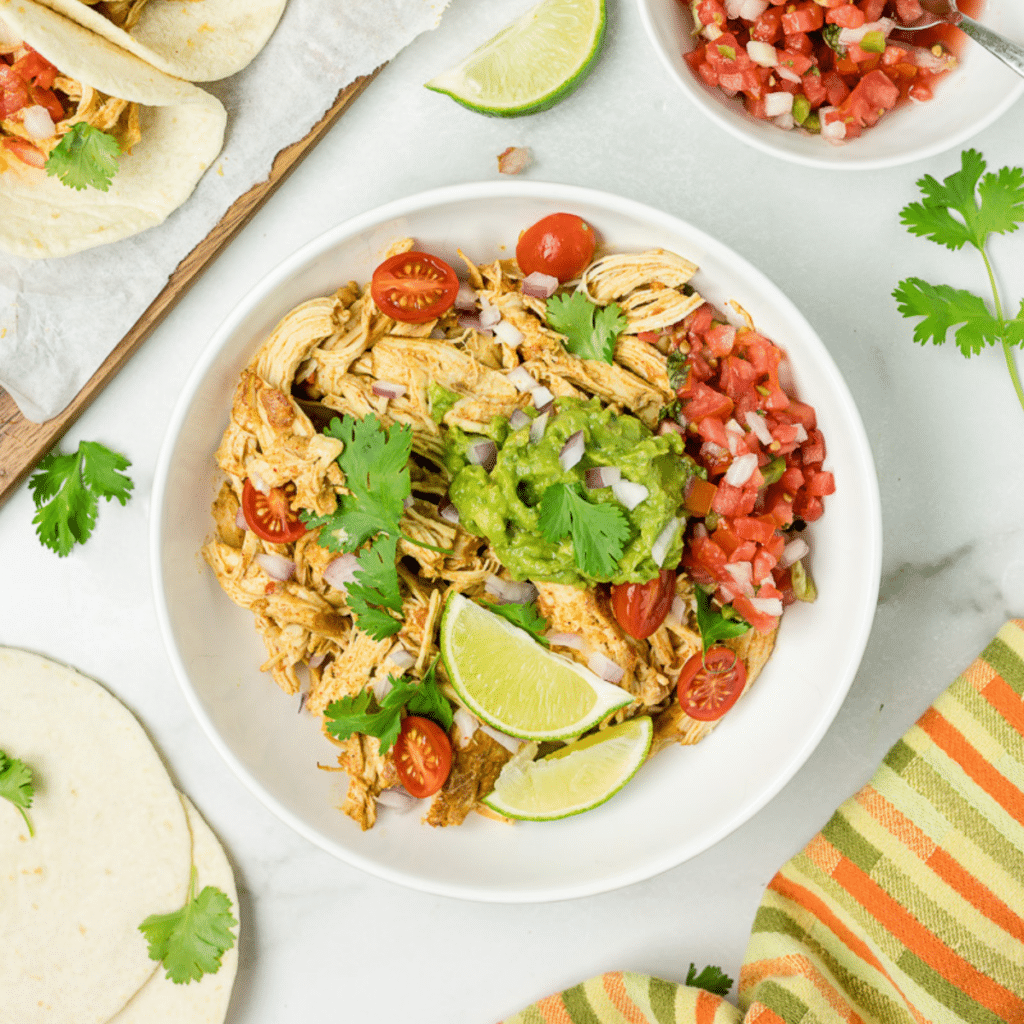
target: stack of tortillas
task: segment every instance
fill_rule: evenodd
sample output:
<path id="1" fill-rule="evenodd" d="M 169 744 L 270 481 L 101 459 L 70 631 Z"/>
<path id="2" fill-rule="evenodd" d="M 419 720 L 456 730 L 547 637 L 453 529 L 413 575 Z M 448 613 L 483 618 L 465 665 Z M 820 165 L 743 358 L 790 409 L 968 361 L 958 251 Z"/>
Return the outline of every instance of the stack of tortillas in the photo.
<path id="1" fill-rule="evenodd" d="M 29 765 L 35 789 L 30 815 L 34 837 L 14 804 L 0 798 L 0 1014 L 0 1024 L 219 1024 L 225 1017 L 237 964 L 237 944 L 223 955 L 220 970 L 188 984 L 173 984 L 149 954 L 139 926 L 149 915 L 179 911 L 188 899 L 193 864 L 197 871 L 196 891 L 211 884 L 227 894 L 237 919 L 237 899 L 231 868 L 220 845 L 187 798 L 177 792 L 151 742 L 135 718 L 100 685 L 63 666 L 22 651 L 0 648 L 0 751 Z"/>

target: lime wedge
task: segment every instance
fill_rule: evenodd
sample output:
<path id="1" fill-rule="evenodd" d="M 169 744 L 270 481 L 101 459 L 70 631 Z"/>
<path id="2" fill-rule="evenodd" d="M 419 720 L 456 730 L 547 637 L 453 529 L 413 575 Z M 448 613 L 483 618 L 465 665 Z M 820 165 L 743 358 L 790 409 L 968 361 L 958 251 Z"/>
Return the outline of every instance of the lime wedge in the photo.
<path id="1" fill-rule="evenodd" d="M 483 803 L 506 817 L 531 820 L 551 820 L 571 816 L 593 808 L 608 800 L 626 784 L 646 758 L 654 734 L 651 717 L 640 716 L 593 734 L 536 761 L 508 763 L 497 778 L 494 791 L 483 799 Z"/>
<path id="2" fill-rule="evenodd" d="M 511 735 L 530 740 L 570 739 L 592 728 L 611 713 L 633 701 L 630 692 L 606 682 L 585 667 L 542 647 L 526 632 L 454 591 L 446 603 L 440 630 L 440 648 L 449 679 L 466 707 L 494 728 Z"/>
<path id="3" fill-rule="evenodd" d="M 489 115 L 509 117 L 532 113 L 550 107 L 578 86 L 590 69 L 599 51 L 605 30 L 605 0 L 545 0 L 470 54 L 462 63 L 442 73 L 426 84 L 428 88 L 445 94 L 472 110 Z"/>

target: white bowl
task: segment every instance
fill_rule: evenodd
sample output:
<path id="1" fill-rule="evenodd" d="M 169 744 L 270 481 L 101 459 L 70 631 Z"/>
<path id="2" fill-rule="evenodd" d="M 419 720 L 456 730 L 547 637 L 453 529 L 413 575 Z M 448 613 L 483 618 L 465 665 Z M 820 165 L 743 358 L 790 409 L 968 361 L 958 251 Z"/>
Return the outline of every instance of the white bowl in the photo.
<path id="1" fill-rule="evenodd" d="M 349 863 L 387 879 L 438 894 L 498 902 L 546 901 L 598 893 L 647 878 L 705 850 L 754 814 L 791 778 L 823 736 L 848 690 L 865 647 L 876 603 L 881 559 L 881 520 L 876 476 L 865 432 L 849 392 L 821 341 L 795 307 L 764 276 L 732 251 L 683 221 L 635 202 L 591 190 L 538 183 L 498 182 L 441 189 L 401 200 L 337 226 L 295 253 L 256 287 L 220 328 L 190 376 L 172 418 L 156 472 L 151 538 L 156 606 L 167 649 L 187 699 L 211 741 L 254 794 L 302 835 Z M 298 697 L 287 697 L 257 668 L 266 657 L 249 613 L 231 604 L 197 553 L 213 529 L 209 509 L 220 479 L 212 457 L 225 427 L 238 373 L 283 314 L 302 301 L 331 291 L 349 278 L 366 282 L 392 240 L 406 236 L 458 266 L 456 245 L 479 262 L 510 253 L 520 231 L 549 212 L 573 211 L 591 223 L 609 248 L 634 251 L 658 245 L 686 255 L 702 266 L 693 284 L 713 302 L 736 298 L 764 332 L 790 351 L 801 396 L 816 406 L 838 486 L 823 519 L 808 528 L 819 601 L 787 609 L 775 653 L 758 682 L 709 738 L 695 747 L 673 747 L 650 761 L 618 796 L 594 811 L 555 823 L 506 826 L 473 814 L 463 826 L 435 829 L 420 823 L 420 814 L 383 810 L 374 829 L 364 833 L 338 810 L 347 777 L 317 770 L 316 763 L 335 764 L 336 749 L 324 739 L 313 716 L 297 713 Z"/>
<path id="2" fill-rule="evenodd" d="M 765 153 L 804 165 L 840 170 L 868 170 L 890 167 L 929 157 L 960 145 L 992 123 L 1024 94 L 1024 80 L 972 40 L 965 44 L 961 66 L 937 83 L 934 100 L 921 104 L 911 103 L 886 114 L 877 125 L 852 142 L 838 146 L 799 130 L 787 131 L 746 114 L 739 102 L 697 80 L 682 56 L 693 49 L 692 22 L 688 5 L 676 0 L 637 0 L 640 15 L 650 40 L 664 65 L 696 106 L 720 127 Z M 1018 0 L 989 0 L 979 20 L 1010 39 L 1024 44 L 1024 5 Z"/>

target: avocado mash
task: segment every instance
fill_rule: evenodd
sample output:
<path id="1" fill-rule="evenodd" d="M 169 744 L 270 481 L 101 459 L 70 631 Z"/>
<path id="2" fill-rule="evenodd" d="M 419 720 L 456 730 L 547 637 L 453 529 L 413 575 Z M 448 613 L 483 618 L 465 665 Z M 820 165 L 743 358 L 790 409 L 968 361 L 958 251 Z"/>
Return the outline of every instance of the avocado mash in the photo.
<path id="1" fill-rule="evenodd" d="M 557 398 L 542 439 L 531 444 L 529 424 L 512 431 L 504 418 L 496 417 L 488 432 L 498 447 L 496 464 L 490 473 L 466 460 L 467 447 L 479 441 L 455 427 L 447 430 L 445 458 L 453 477 L 448 496 L 458 510 L 463 529 L 488 539 L 498 558 L 514 578 L 587 586 L 600 582 L 645 582 L 657 576 L 660 567 L 651 558 L 652 545 L 668 521 L 679 514 L 687 480 L 697 470 L 677 433 L 655 436 L 638 418 L 603 407 L 600 399 Z M 588 503 L 615 503 L 629 522 L 631 534 L 614 576 L 595 578 L 580 571 L 569 537 L 553 544 L 544 538 L 539 523 L 541 497 L 549 486 L 560 483 L 580 486 Z M 619 467 L 623 479 L 644 485 L 650 493 L 631 511 L 621 505 L 609 487 L 587 490 L 585 484 L 586 469 L 606 466 Z M 584 431 L 585 452 L 579 464 L 563 471 L 558 458 L 567 439 L 578 430 Z M 682 555 L 682 523 L 663 561 L 673 567 Z"/>

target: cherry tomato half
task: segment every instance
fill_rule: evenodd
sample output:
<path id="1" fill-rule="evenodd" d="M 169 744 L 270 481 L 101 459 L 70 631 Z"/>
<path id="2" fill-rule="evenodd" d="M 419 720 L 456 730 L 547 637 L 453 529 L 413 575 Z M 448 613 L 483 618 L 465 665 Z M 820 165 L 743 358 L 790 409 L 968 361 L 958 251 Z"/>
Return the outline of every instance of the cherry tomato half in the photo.
<path id="1" fill-rule="evenodd" d="M 592 260 L 595 246 L 595 234 L 589 224 L 577 216 L 565 213 L 556 213 L 543 218 L 524 231 L 517 242 L 516 259 L 524 274 L 539 272 L 555 277 L 562 283 L 579 277 Z"/>
<path id="2" fill-rule="evenodd" d="M 743 691 L 746 681 L 746 670 L 743 661 L 730 649 L 722 645 L 712 645 L 704 656 L 697 654 L 687 661 L 680 673 L 678 684 L 678 698 L 681 708 L 689 717 L 702 721 L 711 721 L 719 719 L 734 705 Z"/>
<path id="3" fill-rule="evenodd" d="M 613 611 L 617 620 L 626 633 L 637 639 L 646 639 L 661 626 L 671 606 L 675 594 L 676 570 L 662 569 L 659 576 L 645 583 L 614 584 L 611 589 Z"/>
<path id="4" fill-rule="evenodd" d="M 262 494 L 248 478 L 244 481 L 242 504 L 243 515 L 248 526 L 262 540 L 279 544 L 291 543 L 301 537 L 308 531 L 292 507 L 290 503 L 295 494 L 295 486 L 290 482 L 283 487 L 274 487 L 266 494 Z"/>
<path id="5" fill-rule="evenodd" d="M 434 794 L 442 787 L 450 772 L 452 760 L 452 749 L 448 737 L 440 726 L 430 719 L 417 716 L 406 716 L 403 721 L 400 734 L 393 747 L 393 757 L 399 778 L 406 790 L 414 797 L 421 798 Z"/>
<path id="6" fill-rule="evenodd" d="M 422 323 L 440 316 L 454 304 L 459 288 L 459 281 L 454 271 L 444 260 L 427 253 L 411 251 L 394 255 L 377 267 L 372 276 L 371 294 L 379 309 L 386 315 L 401 322 Z"/>

